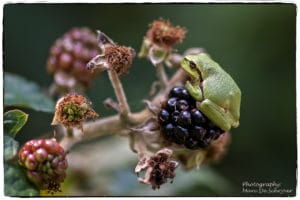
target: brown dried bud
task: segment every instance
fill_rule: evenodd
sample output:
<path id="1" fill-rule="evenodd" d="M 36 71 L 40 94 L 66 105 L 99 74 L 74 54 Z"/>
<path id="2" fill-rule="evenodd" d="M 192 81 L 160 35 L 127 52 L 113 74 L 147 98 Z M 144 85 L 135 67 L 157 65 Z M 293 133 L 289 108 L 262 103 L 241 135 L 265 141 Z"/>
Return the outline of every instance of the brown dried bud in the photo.
<path id="1" fill-rule="evenodd" d="M 88 70 L 93 71 L 96 69 L 99 71 L 110 70 L 114 70 L 118 75 L 119 76 L 123 75 L 128 72 L 129 69 L 132 63 L 133 58 L 135 55 L 135 50 L 129 47 L 116 45 L 111 38 L 110 38 L 104 33 L 100 31 L 98 31 L 98 41 L 99 49 L 100 47 L 102 49 L 102 53 L 97 55 L 93 58 L 87 63 L 86 68 Z"/>
<path id="2" fill-rule="evenodd" d="M 62 124 L 67 128 L 71 128 L 75 127 L 82 128 L 82 123 L 88 118 L 96 118 L 100 116 L 91 108 L 91 102 L 88 101 L 84 96 L 75 94 L 68 94 L 58 100 L 56 105 L 54 119 L 53 117 L 52 125 L 61 124 Z"/>
<path id="3" fill-rule="evenodd" d="M 141 159 L 136 167 L 135 172 L 138 173 L 144 170 L 146 170 L 144 178 L 138 177 L 138 181 L 145 184 L 152 185 L 152 189 L 159 189 L 162 184 L 166 183 L 169 178 L 172 179 L 175 177 L 175 170 L 179 164 L 175 161 L 170 161 L 170 158 L 172 154 L 172 150 L 166 148 L 159 151 L 153 156 L 149 158 L 143 158 Z"/>
<path id="4" fill-rule="evenodd" d="M 184 38 L 186 33 L 186 29 L 182 27 L 178 26 L 172 26 L 168 21 L 161 19 L 153 22 L 149 25 L 149 29 L 146 35 L 146 39 L 147 38 L 154 43 L 159 46 L 164 46 L 162 47 L 170 48 L 174 45 L 181 42 Z"/>
<path id="5" fill-rule="evenodd" d="M 132 48 L 128 47 L 115 45 L 112 45 L 105 48 L 104 57 L 110 69 L 116 71 L 119 76 L 120 76 L 126 73 L 129 69 L 132 63 L 132 60 L 134 56 L 134 51 Z"/>

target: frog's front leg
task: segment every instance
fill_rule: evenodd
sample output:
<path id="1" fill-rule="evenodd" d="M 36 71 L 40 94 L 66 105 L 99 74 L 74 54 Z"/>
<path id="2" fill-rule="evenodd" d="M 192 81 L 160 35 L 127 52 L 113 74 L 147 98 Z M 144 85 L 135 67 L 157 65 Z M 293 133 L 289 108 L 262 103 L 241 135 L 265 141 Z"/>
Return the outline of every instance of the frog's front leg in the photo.
<path id="1" fill-rule="evenodd" d="M 206 99 L 200 103 L 200 108 L 199 108 L 204 114 L 206 116 L 217 126 L 223 130 L 226 131 L 230 130 L 234 120 L 230 113 L 225 111 L 225 109 L 219 106 L 210 100 L 208 99 Z"/>
<path id="2" fill-rule="evenodd" d="M 199 85 L 199 84 L 192 85 L 188 80 L 185 85 L 185 86 L 192 97 L 197 101 L 201 101 L 203 100 L 203 96 L 202 91 Z"/>

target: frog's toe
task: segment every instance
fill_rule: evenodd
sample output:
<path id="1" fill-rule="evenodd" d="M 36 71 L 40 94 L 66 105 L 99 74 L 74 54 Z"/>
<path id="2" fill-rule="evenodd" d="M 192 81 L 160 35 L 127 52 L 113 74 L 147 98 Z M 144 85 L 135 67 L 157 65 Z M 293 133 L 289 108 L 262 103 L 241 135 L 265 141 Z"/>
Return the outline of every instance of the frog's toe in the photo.
<path id="1" fill-rule="evenodd" d="M 237 128 L 239 125 L 239 121 L 235 122 L 233 122 L 232 127 Z"/>

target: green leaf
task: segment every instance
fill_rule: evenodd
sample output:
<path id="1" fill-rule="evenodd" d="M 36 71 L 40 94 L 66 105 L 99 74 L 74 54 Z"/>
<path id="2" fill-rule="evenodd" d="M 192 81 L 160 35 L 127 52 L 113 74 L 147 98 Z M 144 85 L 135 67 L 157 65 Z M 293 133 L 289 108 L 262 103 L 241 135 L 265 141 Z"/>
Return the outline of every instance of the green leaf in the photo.
<path id="1" fill-rule="evenodd" d="M 19 143 L 10 136 L 5 134 L 4 135 L 4 160 L 6 160 L 6 161 L 11 159 L 17 154 L 19 146 Z"/>
<path id="2" fill-rule="evenodd" d="M 16 110 L 11 110 L 7 112 L 4 113 L 4 119 L 3 124 L 4 122 L 4 127 L 5 133 L 9 134 L 13 137 L 17 136 L 16 135 L 20 130 L 26 123 L 28 119 L 28 114 L 25 113 L 20 110 L 14 109 Z"/>
<path id="3" fill-rule="evenodd" d="M 4 191 L 6 196 L 24 196 L 26 197 L 39 196 L 39 191 L 27 178 L 24 170 L 18 165 L 9 164 L 5 163 L 4 166 Z"/>
<path id="4" fill-rule="evenodd" d="M 51 99 L 41 92 L 41 90 L 37 84 L 31 81 L 29 81 L 20 76 L 6 72 L 5 74 L 4 72 L 4 105 L 7 106 L 13 106 L 29 108 L 37 111 L 50 112 L 54 112 L 54 108 L 55 104 L 54 103 Z"/>

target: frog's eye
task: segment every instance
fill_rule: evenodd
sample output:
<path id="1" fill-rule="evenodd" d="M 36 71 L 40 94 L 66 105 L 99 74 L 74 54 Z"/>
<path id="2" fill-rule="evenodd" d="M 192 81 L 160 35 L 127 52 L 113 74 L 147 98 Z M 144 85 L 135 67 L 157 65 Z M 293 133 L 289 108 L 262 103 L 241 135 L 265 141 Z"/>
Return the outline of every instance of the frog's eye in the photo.
<path id="1" fill-rule="evenodd" d="M 201 71 L 200 71 L 195 62 L 191 61 L 189 61 L 189 65 L 191 70 L 195 71 L 198 75 L 201 81 L 203 80 Z"/>
<path id="2" fill-rule="evenodd" d="M 189 65 L 192 70 L 197 70 L 197 66 L 196 65 L 193 61 L 189 61 Z"/>

